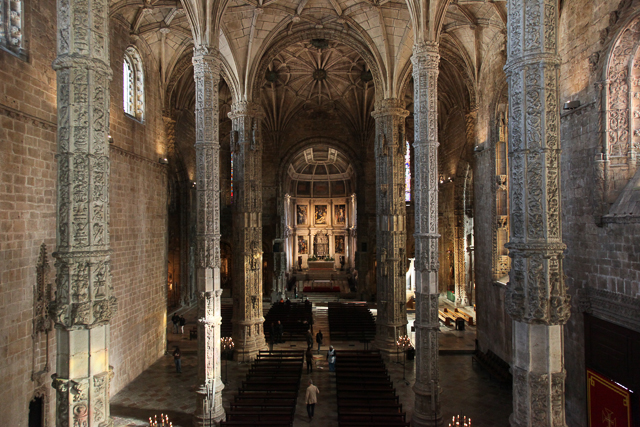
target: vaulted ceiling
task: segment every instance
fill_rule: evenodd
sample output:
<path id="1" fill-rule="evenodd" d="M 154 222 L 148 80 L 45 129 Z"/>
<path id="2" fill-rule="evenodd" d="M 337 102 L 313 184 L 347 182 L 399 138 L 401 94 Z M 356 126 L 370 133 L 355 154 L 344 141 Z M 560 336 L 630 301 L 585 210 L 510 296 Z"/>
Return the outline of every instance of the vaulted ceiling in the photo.
<path id="1" fill-rule="evenodd" d="M 229 0 L 224 7 L 220 21 L 219 48 L 223 63 L 224 79 L 235 99 L 249 99 L 261 102 L 267 114 L 266 125 L 273 130 L 283 129 L 299 109 L 338 109 L 353 129 L 369 125 L 369 114 L 376 99 L 387 97 L 404 97 L 411 83 L 411 58 L 414 42 L 415 2 L 392 0 Z M 440 107 L 445 110 L 454 106 L 467 110 L 476 108 L 478 88 L 486 58 L 504 48 L 506 15 L 506 6 L 504 0 L 432 0 L 442 8 L 439 30 L 441 61 L 439 84 Z M 160 71 L 165 99 L 165 109 L 193 109 L 194 90 L 191 61 L 194 36 L 182 2 L 173 0 L 122 0 L 111 2 L 110 14 L 128 24 L 133 37 L 146 45 Z"/>

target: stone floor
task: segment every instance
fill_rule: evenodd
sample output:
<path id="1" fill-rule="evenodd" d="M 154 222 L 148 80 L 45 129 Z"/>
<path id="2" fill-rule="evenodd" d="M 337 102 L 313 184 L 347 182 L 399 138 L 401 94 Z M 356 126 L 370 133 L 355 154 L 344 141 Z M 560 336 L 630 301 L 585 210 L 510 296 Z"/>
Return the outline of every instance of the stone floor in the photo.
<path id="1" fill-rule="evenodd" d="M 191 414 L 195 409 L 196 369 L 196 342 L 188 340 L 188 331 L 194 324 L 195 313 L 189 311 L 185 316 L 188 320 L 184 335 L 168 333 L 168 346 L 172 352 L 174 345 L 179 345 L 183 353 L 182 374 L 176 374 L 172 356 L 164 356 L 111 399 L 111 412 L 114 419 L 114 426 L 147 426 L 149 417 L 163 413 L 168 414 L 174 426 L 191 427 Z M 474 427 L 506 427 L 511 410 L 511 388 L 491 381 L 483 370 L 476 365 L 472 365 L 470 351 L 474 349 L 475 328 L 468 328 L 463 332 L 442 327 L 440 338 L 441 354 L 439 361 L 442 408 L 445 420 L 450 420 L 453 415 L 466 415 L 472 418 Z M 326 307 L 314 307 L 315 331 L 322 329 L 325 339 L 321 353 L 315 356 L 315 368 L 309 376 L 304 369 L 295 417 L 294 426 L 311 425 L 331 427 L 338 426 L 335 380 L 334 373 L 329 372 L 325 357 L 329 345 L 333 344 L 336 349 L 361 349 L 364 344 L 347 342 L 330 342 Z M 414 361 L 408 361 L 404 365 L 401 353 L 397 359 L 393 354 L 387 362 L 387 367 L 409 421 L 414 408 L 414 394 L 412 390 L 414 379 Z M 227 408 L 248 370 L 250 363 L 223 361 L 222 378 L 227 384 L 223 392 L 223 405 Z M 309 423 L 304 402 L 304 394 L 309 377 L 321 390 L 313 422 Z M 300 341 L 277 344 L 274 349 L 305 349 L 306 343 Z M 413 314 L 409 313 L 409 325 L 413 323 Z"/>

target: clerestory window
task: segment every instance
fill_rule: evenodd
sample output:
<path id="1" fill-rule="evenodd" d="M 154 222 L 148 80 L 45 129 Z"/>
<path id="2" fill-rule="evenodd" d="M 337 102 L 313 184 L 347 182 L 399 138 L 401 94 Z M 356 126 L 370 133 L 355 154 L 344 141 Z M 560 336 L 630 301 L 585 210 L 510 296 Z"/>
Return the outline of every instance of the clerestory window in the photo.
<path id="1" fill-rule="evenodd" d="M 144 120 L 144 76 L 141 58 L 137 50 L 133 47 L 128 47 L 125 52 L 123 64 L 123 106 L 125 113 L 135 118 L 140 121 Z"/>

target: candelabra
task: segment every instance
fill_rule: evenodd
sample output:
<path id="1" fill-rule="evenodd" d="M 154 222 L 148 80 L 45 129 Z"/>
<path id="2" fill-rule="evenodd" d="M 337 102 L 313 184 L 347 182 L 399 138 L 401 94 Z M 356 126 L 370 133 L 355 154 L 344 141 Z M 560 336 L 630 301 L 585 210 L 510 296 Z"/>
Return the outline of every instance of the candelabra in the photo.
<path id="1" fill-rule="evenodd" d="M 233 341 L 231 337 L 222 337 L 221 340 L 221 345 L 223 353 L 225 356 L 226 361 L 225 362 L 225 379 L 224 384 L 226 385 L 228 382 L 228 362 L 229 356 L 228 352 L 233 350 L 234 346 L 234 345 Z"/>
<path id="2" fill-rule="evenodd" d="M 160 423 L 158 420 L 157 415 L 154 415 L 154 417 L 149 417 L 149 427 L 173 427 L 173 423 L 169 421 L 169 417 L 165 414 L 161 414 L 160 419 Z"/>
<path id="3" fill-rule="evenodd" d="M 460 417 L 460 415 L 457 415 L 457 417 L 455 416 L 452 417 L 452 421 L 449 423 L 449 427 L 471 427 L 471 418 L 467 418 L 466 416 Z"/>
<path id="4" fill-rule="evenodd" d="M 396 344 L 397 344 L 397 348 L 402 351 L 404 356 L 403 369 L 403 380 L 406 380 L 405 370 L 406 360 L 406 350 L 411 347 L 411 342 L 410 338 L 406 335 L 399 337 Z"/>

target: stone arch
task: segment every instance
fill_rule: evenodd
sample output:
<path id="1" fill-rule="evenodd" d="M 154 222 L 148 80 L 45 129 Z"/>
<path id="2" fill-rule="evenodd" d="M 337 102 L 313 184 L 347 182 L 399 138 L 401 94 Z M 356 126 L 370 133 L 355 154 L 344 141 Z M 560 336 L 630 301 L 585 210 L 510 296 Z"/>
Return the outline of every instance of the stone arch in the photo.
<path id="1" fill-rule="evenodd" d="M 357 186 L 357 178 L 363 176 L 362 164 L 361 166 L 360 162 L 355 161 L 358 157 L 355 151 L 347 144 L 341 141 L 332 138 L 318 137 L 310 137 L 302 140 L 294 144 L 287 149 L 288 154 L 284 157 L 282 159 L 279 166 L 277 179 L 278 185 L 281 188 L 286 176 L 288 166 L 296 155 L 305 149 L 318 144 L 326 145 L 339 151 L 345 154 L 349 160 L 355 171 L 356 176 L 354 178 L 353 183 L 354 187 Z"/>
<path id="2" fill-rule="evenodd" d="M 634 14 L 612 39 L 602 72 L 602 80 L 596 83 L 596 87 L 599 92 L 598 101 L 600 145 L 600 153 L 596 154 L 594 173 L 595 187 L 596 217 L 598 224 L 603 216 L 617 213 L 620 209 L 611 205 L 619 205 L 626 195 L 629 182 L 638 170 L 637 165 L 637 158 L 640 151 L 640 71 L 640 14 Z M 629 214 L 629 209 L 622 207 L 625 214 Z"/>

